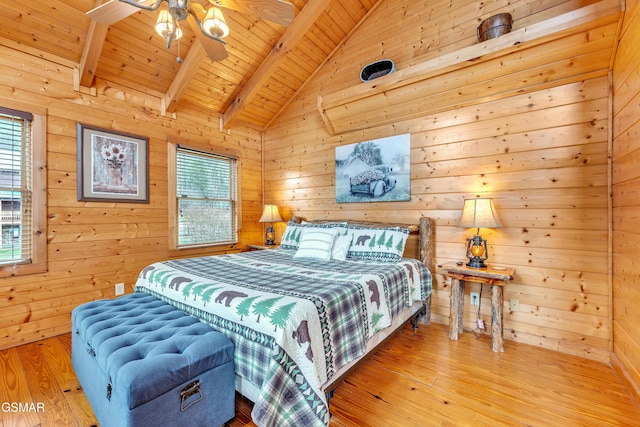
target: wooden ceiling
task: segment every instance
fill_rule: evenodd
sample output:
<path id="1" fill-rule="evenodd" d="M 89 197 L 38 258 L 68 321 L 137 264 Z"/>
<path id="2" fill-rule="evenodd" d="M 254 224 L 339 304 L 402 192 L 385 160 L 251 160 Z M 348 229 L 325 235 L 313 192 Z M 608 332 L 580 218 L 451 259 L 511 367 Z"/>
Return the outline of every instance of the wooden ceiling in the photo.
<path id="1" fill-rule="evenodd" d="M 231 128 L 236 123 L 263 129 L 267 128 L 314 73 L 344 42 L 381 0 L 288 0 L 294 5 L 296 18 L 290 26 L 286 27 L 233 11 L 223 10 L 231 32 L 225 40 L 229 57 L 214 63 L 207 56 L 189 25 L 182 25 L 183 37 L 167 50 L 165 40 L 152 29 L 158 13 L 141 10 L 111 26 L 96 24 L 85 13 L 107 0 L 40 0 L 27 2 L 3 2 L 4 13 L 0 17 L 0 43 L 58 63 L 71 64 L 78 69 L 76 85 L 90 87 L 97 81 L 108 82 L 141 91 L 160 98 L 159 109 L 164 113 L 178 112 L 186 105 L 221 115 L 223 128 Z"/>

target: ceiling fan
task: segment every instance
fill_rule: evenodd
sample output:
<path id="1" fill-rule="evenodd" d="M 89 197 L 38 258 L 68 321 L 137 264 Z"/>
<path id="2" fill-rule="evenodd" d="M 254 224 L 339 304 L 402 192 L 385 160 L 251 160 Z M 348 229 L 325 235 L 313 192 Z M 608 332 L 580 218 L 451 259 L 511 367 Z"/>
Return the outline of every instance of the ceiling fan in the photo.
<path id="1" fill-rule="evenodd" d="M 222 14 L 221 8 L 247 13 L 284 26 L 291 24 L 294 18 L 294 5 L 284 0 L 110 0 L 105 3 L 87 12 L 88 16 L 96 22 L 111 25 L 131 15 L 140 9 L 150 11 L 160 10 L 155 26 L 156 32 L 167 40 L 167 48 L 171 46 L 172 41 L 180 38 L 182 34 L 180 27 L 180 22 L 187 20 L 196 35 L 202 44 L 209 58 L 213 61 L 220 61 L 228 57 L 223 38 L 229 34 L 229 29 Z M 163 2 L 167 2 L 167 9 L 160 9 Z"/>

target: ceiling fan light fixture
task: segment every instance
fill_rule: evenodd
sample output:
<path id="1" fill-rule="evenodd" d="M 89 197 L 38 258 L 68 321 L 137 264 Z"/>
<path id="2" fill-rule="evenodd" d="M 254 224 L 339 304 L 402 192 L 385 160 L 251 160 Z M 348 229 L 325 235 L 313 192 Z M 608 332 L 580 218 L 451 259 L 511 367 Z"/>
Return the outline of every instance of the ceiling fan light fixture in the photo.
<path id="1" fill-rule="evenodd" d="M 204 20 L 202 24 L 203 29 L 213 36 L 218 38 L 222 38 L 226 37 L 229 33 L 229 28 L 220 9 L 216 7 L 212 6 L 208 10 Z"/>
<path id="2" fill-rule="evenodd" d="M 180 39 L 182 36 L 182 32 L 180 28 L 176 24 L 174 19 L 171 15 L 168 10 L 163 9 L 159 12 L 155 27 L 155 31 L 161 36 L 167 40 L 173 34 L 172 40 Z"/>

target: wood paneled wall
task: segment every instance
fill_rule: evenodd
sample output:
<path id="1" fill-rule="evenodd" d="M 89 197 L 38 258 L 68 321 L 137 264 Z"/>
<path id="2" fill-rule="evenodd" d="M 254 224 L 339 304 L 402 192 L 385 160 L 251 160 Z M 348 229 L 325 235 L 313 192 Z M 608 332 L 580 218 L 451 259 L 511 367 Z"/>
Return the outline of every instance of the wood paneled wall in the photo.
<path id="1" fill-rule="evenodd" d="M 613 308 L 614 360 L 628 381 L 639 403 L 640 401 L 640 247 L 640 231 L 637 226 L 640 221 L 640 52 L 640 5 L 637 0 L 628 0 L 622 35 L 614 66 L 613 81 L 613 175 L 612 197 L 613 201 Z"/>
<path id="2" fill-rule="evenodd" d="M 112 83 L 97 82 L 97 96 L 73 91 L 73 65 L 63 60 L 56 63 L 0 46 L 0 104 L 4 98 L 45 106 L 47 110 L 48 258 L 48 271 L 44 274 L 0 279 L 0 349 L 70 331 L 70 312 L 75 306 L 90 300 L 114 296 L 114 284 L 124 282 L 129 293 L 139 272 L 149 263 L 168 258 L 167 141 L 178 142 L 201 148 L 236 154 L 241 158 L 241 180 L 243 221 L 240 236 L 241 245 L 220 247 L 218 251 L 233 251 L 243 244 L 260 242 L 263 236 L 261 225 L 257 221 L 261 213 L 262 185 L 261 134 L 256 130 L 236 128 L 230 134 L 218 132 L 218 117 L 196 109 L 179 112 L 176 119 L 160 116 L 160 97 Z M 146 204 L 126 203 L 78 202 L 76 194 L 76 122 L 149 137 L 149 153 L 150 202 Z"/>
<path id="3" fill-rule="evenodd" d="M 357 85 L 361 67 L 377 59 L 392 58 L 401 69 L 475 43 L 475 29 L 480 19 L 505 10 L 515 15 L 515 26 L 547 18 L 550 12 L 568 11 L 589 4 L 592 0 L 494 1 L 490 2 L 382 0 L 368 18 L 333 56 L 265 133 L 265 201 L 279 204 L 285 217 L 294 213 L 311 219 L 342 218 L 415 223 L 422 214 L 436 218 L 436 256 L 439 263 L 462 258 L 467 237 L 474 232 L 456 227 L 464 198 L 480 195 L 494 197 L 504 228 L 482 231 L 490 244 L 490 261 L 516 267 L 516 279 L 505 288 L 505 300 L 519 299 L 520 312 L 505 311 L 505 337 L 607 362 L 612 344 L 620 365 L 636 388 L 640 381 L 640 321 L 636 219 L 639 215 L 637 162 L 639 158 L 638 123 L 640 18 L 636 1 L 628 1 L 623 35 L 613 73 L 613 121 L 611 117 L 610 78 L 602 76 L 457 109 L 330 137 L 317 109 L 317 96 Z M 233 152 L 242 157 L 243 224 L 240 243 L 258 243 L 263 239 L 259 218 L 262 202 L 261 133 L 248 128 L 234 128 L 230 134 L 218 132 L 218 117 L 194 107 L 171 118 L 160 115 L 160 94 L 98 80 L 95 94 L 73 91 L 73 63 L 51 56 L 28 55 L 0 45 L 0 97 L 47 106 L 48 113 L 48 273 L 0 280 L 0 349 L 65 332 L 70 328 L 70 311 L 81 302 L 113 295 L 115 283 L 126 282 L 128 293 L 138 273 L 147 263 L 168 257 L 167 167 L 166 140 Z M 85 203 L 76 201 L 76 122 L 150 137 L 150 204 Z M 334 150 L 336 146 L 401 133 L 412 133 L 412 198 L 411 202 L 335 204 Z M 448 323 L 449 283 L 438 273 L 435 282 L 433 321 Z M 613 294 L 609 274 L 609 178 L 613 179 Z M 488 289 L 483 289 L 482 318 L 489 320 Z M 612 171 L 609 164 L 609 134 L 614 134 Z M 472 325 L 473 317 L 468 306 L 465 315 L 467 327 Z M 466 290 L 480 290 L 475 283 Z M 285 224 L 277 224 L 280 236 Z"/>
<path id="4" fill-rule="evenodd" d="M 483 100 L 474 105 L 384 125 L 330 137 L 317 109 L 317 96 L 357 85 L 361 67 L 377 59 L 392 58 L 398 69 L 475 43 L 475 30 L 480 18 L 508 10 L 517 20 L 532 21 L 552 6 L 580 8 L 585 2 L 494 1 L 490 2 L 386 0 L 377 8 L 290 105 L 289 109 L 265 132 L 265 199 L 283 206 L 285 215 L 295 214 L 312 219 L 339 218 L 405 222 L 415 222 L 424 215 L 436 218 L 436 255 L 438 264 L 463 258 L 467 239 L 475 231 L 456 227 L 465 198 L 479 195 L 493 197 L 504 227 L 481 233 L 489 240 L 490 262 L 513 266 L 517 271 L 514 281 L 505 287 L 505 338 L 608 362 L 612 339 L 608 241 L 609 219 L 609 181 L 610 85 L 606 72 L 596 77 L 495 101 Z M 404 133 L 411 133 L 411 202 L 335 204 L 334 167 L 336 146 Z M 448 324 L 450 284 L 441 274 L 436 274 L 432 321 Z M 490 319 L 489 288 L 484 288 L 482 298 L 481 315 L 487 325 Z M 465 309 L 465 326 L 473 326 L 474 317 L 468 305 Z M 510 312 L 508 300 L 519 299 L 520 311 Z M 480 290 L 480 284 L 470 284 L 465 292 L 474 291 Z"/>

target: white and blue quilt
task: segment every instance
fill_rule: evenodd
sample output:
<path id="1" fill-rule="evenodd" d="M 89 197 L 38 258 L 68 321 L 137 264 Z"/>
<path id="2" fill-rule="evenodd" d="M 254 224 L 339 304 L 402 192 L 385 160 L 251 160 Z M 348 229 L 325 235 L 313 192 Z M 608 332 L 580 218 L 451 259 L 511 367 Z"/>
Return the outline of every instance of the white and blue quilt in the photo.
<path id="1" fill-rule="evenodd" d="M 257 426 L 283 426 L 288 425 L 325 426 L 329 424 L 328 404 L 321 387 L 339 368 L 364 355 L 369 337 L 390 325 L 395 316 L 415 301 L 423 301 L 431 294 L 431 273 L 420 261 L 405 258 L 398 262 L 387 262 L 348 260 L 344 261 L 323 261 L 293 257 L 295 250 L 276 249 L 217 256 L 182 259 L 155 263 L 142 270 L 134 291 L 149 293 L 183 310 L 228 336 L 235 344 L 235 372 L 262 390 L 253 408 L 252 417 Z"/>

